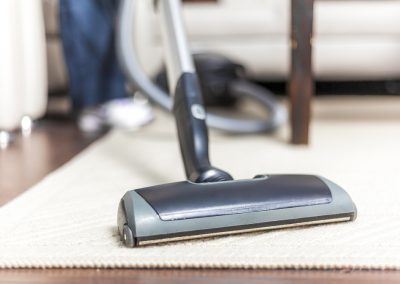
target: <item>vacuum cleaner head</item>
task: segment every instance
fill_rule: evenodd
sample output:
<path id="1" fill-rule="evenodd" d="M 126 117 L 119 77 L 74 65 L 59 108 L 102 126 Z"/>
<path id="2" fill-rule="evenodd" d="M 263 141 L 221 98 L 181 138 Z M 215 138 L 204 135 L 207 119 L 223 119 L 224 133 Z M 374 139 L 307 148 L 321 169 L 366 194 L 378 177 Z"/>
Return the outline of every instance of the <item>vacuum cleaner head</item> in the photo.
<path id="1" fill-rule="evenodd" d="M 121 239 L 127 247 L 131 247 L 173 241 L 264 230 L 347 221 L 354 220 L 356 216 L 356 208 L 348 194 L 339 186 L 324 178 L 310 175 L 260 175 L 253 179 L 204 183 L 194 183 L 186 181 L 156 186 L 134 190 L 127 192 L 121 200 L 118 212 L 118 226 Z"/>

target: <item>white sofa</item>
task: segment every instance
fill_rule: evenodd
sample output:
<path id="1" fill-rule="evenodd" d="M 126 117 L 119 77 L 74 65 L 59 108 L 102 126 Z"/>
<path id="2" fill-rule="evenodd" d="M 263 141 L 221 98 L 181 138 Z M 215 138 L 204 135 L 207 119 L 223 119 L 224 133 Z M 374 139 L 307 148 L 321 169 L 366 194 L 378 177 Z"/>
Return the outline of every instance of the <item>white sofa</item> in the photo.
<path id="1" fill-rule="evenodd" d="M 316 0 L 315 9 L 314 70 L 317 78 L 327 80 L 375 80 L 400 78 L 400 0 Z M 275 80 L 284 80 L 288 74 L 289 64 L 289 19 L 290 0 L 218 0 L 217 2 L 191 3 L 184 4 L 184 15 L 192 49 L 219 52 L 230 56 L 244 63 L 248 68 L 251 75 L 260 79 Z M 144 67 L 151 75 L 161 66 L 162 54 L 159 27 L 151 5 L 153 1 L 139 0 L 141 4 L 137 26 L 140 38 L 138 47 Z M 44 0 L 45 5 L 47 33 L 52 35 L 48 41 L 49 67 L 49 82 L 51 88 L 58 88 L 67 85 L 65 70 L 62 64 L 60 45 L 53 35 L 58 34 L 56 7 L 56 0 Z"/>
<path id="2" fill-rule="evenodd" d="M 314 70 L 317 78 L 327 80 L 360 80 L 400 78 L 400 0 L 315 0 Z M 290 0 L 220 0 L 216 3 L 186 4 L 184 11 L 188 31 L 193 49 L 221 52 L 239 60 L 247 65 L 252 75 L 261 79 L 274 80 L 284 80 L 289 72 L 289 50 Z M 159 28 L 150 1 L 141 1 L 142 6 L 138 26 L 141 36 L 139 45 L 144 64 L 149 70 L 154 72 L 161 61 L 160 37 Z"/>
<path id="3" fill-rule="evenodd" d="M 40 0 L 0 0 L 0 36 L 1 40 L 0 53 L 0 131 L 11 131 L 18 127 L 22 117 L 27 116 L 35 119 L 44 114 L 46 106 L 47 96 L 47 80 L 45 38 L 43 15 L 42 8 Z"/>

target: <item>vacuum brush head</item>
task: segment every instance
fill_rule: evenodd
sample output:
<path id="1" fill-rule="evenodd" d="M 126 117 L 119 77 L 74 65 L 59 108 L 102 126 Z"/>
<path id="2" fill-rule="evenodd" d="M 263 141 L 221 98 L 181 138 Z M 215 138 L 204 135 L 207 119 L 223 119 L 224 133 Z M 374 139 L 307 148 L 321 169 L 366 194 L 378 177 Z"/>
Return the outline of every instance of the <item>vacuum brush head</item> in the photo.
<path id="1" fill-rule="evenodd" d="M 127 247 L 132 247 L 174 241 L 273 229 L 338 222 L 350 221 L 356 219 L 356 207 L 347 193 L 339 186 L 324 178 L 311 175 L 262 175 L 250 180 L 227 181 L 208 183 L 193 183 L 189 181 L 184 181 L 134 190 L 127 192 L 121 200 L 118 211 L 118 228 L 121 239 Z"/>

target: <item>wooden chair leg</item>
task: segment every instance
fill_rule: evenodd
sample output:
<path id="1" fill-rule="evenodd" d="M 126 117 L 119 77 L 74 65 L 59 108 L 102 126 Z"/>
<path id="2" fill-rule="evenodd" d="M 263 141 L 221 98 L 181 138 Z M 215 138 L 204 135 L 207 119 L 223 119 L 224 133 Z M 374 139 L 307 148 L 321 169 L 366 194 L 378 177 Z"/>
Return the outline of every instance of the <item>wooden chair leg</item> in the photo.
<path id="1" fill-rule="evenodd" d="M 314 90 L 314 85 L 312 67 L 312 45 L 313 23 L 313 12 L 314 0 L 291 0 L 291 61 L 290 76 L 288 84 L 291 108 L 290 112 L 291 132 L 291 142 L 294 144 L 308 144 L 309 140 L 309 130 L 311 107 L 311 102 Z"/>

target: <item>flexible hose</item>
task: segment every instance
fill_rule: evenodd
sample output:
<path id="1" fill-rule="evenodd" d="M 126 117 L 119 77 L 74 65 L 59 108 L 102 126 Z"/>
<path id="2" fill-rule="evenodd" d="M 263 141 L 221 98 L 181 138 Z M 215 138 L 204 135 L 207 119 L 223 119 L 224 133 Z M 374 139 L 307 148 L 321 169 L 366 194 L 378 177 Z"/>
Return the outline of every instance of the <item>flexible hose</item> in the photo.
<path id="1" fill-rule="evenodd" d="M 133 23 L 135 22 L 136 10 L 135 0 L 121 0 L 117 22 L 117 47 L 119 60 L 126 77 L 131 84 L 138 88 L 138 90 L 160 106 L 165 110 L 171 111 L 173 104 L 173 97 L 169 95 L 151 81 L 142 69 L 135 50 L 135 41 L 137 37 Z M 207 123 L 210 127 L 221 130 L 236 133 L 255 133 L 272 131 L 286 121 L 286 109 L 265 89 L 245 81 L 238 81 L 237 83 L 233 83 L 230 87 L 233 93 L 240 97 L 248 97 L 257 101 L 268 110 L 269 114 L 268 118 L 264 120 L 258 119 L 238 119 L 225 117 L 210 113 L 207 113 Z"/>

